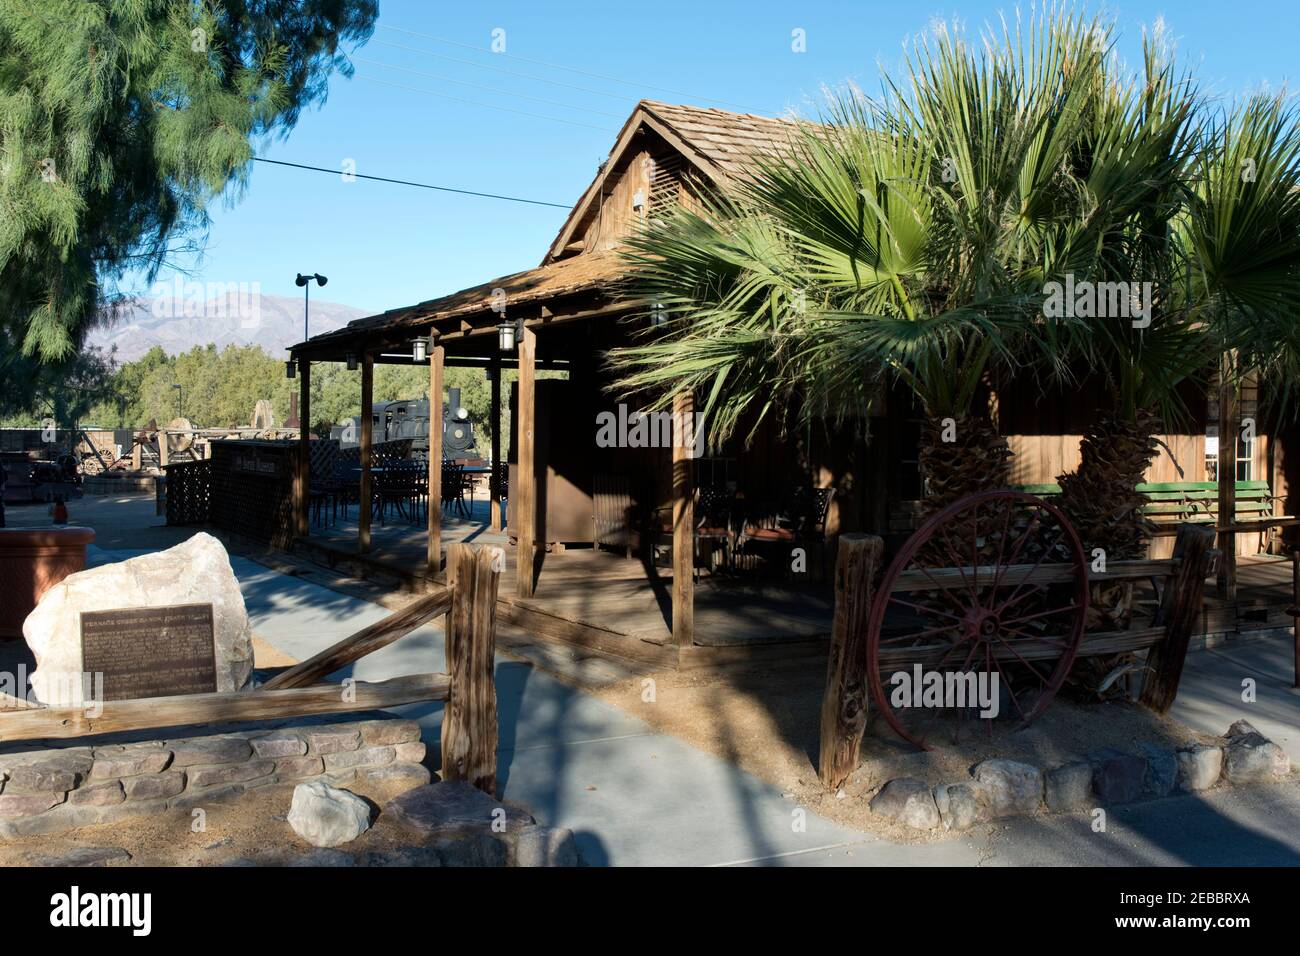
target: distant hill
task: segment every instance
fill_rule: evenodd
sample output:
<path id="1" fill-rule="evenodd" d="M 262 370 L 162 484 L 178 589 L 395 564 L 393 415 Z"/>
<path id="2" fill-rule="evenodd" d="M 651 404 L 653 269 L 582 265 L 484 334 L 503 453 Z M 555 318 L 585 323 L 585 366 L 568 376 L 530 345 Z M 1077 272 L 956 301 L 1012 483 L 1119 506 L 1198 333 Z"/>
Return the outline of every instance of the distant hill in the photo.
<path id="1" fill-rule="evenodd" d="M 91 333 L 88 343 L 108 350 L 116 345 L 118 362 L 128 362 L 139 358 L 156 345 L 172 356 L 213 342 L 221 349 L 228 345 L 259 345 L 272 356 L 283 356 L 285 348 L 303 339 L 303 299 L 253 293 L 248 289 L 215 290 L 217 295 L 206 295 L 212 288 L 203 286 L 200 294 L 158 298 L 139 297 L 118 302 L 105 316 L 105 325 Z M 366 310 L 313 298 L 310 304 L 310 333 L 314 335 L 340 328 L 352 320 L 372 313 Z"/>

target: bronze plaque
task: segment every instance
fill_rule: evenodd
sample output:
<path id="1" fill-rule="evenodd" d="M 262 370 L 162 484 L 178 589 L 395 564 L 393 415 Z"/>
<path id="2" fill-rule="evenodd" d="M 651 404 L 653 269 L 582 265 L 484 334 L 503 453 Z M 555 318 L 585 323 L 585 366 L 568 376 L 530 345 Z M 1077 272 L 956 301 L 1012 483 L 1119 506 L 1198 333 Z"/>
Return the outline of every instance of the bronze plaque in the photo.
<path id="1" fill-rule="evenodd" d="M 83 672 L 103 675 L 103 699 L 108 701 L 215 692 L 217 688 L 212 603 L 158 607 L 118 609 L 81 613 Z"/>

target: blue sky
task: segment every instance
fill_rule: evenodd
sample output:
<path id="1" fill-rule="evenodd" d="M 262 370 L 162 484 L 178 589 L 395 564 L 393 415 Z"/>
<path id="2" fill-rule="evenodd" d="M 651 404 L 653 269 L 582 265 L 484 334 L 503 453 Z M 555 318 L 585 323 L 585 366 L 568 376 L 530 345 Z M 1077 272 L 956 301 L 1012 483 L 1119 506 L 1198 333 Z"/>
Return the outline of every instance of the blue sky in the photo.
<path id="1" fill-rule="evenodd" d="M 660 0 L 650 6 L 617 2 L 434 3 L 417 0 L 383 0 L 374 39 L 355 52 L 356 76 L 332 78 L 328 102 L 304 116 L 286 140 L 262 144 L 260 156 L 335 169 L 354 160 L 357 172 L 566 204 L 574 203 L 608 152 L 620 125 L 640 97 L 775 114 L 794 107 L 810 113 L 825 86 L 854 81 L 874 92 L 880 63 L 897 68 L 904 40 L 925 30 L 933 18 L 957 19 L 973 30 L 1016 8 L 1014 3 L 842 2 L 727 2 Z M 375 311 L 406 305 L 536 265 L 565 218 L 565 210 L 489 200 L 256 164 L 246 193 L 215 205 L 207 252 L 191 277 L 206 282 L 259 282 L 264 293 L 299 296 L 292 279 L 297 271 L 324 273 L 330 281 L 319 297 Z M 1120 55 L 1134 63 L 1142 27 L 1162 16 L 1204 89 L 1225 99 L 1265 85 L 1276 90 L 1294 77 L 1300 29 L 1293 2 L 1166 2 L 1108 3 L 1121 31 Z M 505 56 L 492 53 L 493 30 L 504 30 Z M 792 30 L 804 30 L 807 52 L 792 51 Z"/>

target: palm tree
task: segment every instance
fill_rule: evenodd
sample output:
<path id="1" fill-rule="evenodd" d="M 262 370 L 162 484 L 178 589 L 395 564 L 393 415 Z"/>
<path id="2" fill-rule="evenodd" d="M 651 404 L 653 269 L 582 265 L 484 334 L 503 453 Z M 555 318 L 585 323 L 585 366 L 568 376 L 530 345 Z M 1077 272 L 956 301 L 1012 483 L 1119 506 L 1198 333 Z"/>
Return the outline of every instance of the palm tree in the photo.
<path id="1" fill-rule="evenodd" d="M 625 390 L 650 393 L 652 403 L 667 404 L 669 392 L 698 392 L 713 441 L 774 414 L 806 421 L 863 415 L 885 387 L 898 382 L 913 392 L 926 417 L 920 460 L 932 510 L 974 490 L 1008 484 L 1010 451 L 988 415 L 987 394 L 992 373 L 1026 367 L 1063 375 L 1068 321 L 1044 324 L 1039 317 L 1045 277 L 1065 271 L 1062 254 L 1077 255 L 1091 232 L 1077 225 L 1083 190 L 1073 165 L 1102 69 L 1101 22 L 1058 14 L 1008 28 L 981 46 L 943 29 L 913 49 L 903 84 L 885 80 L 885 95 L 875 102 L 854 93 L 834 99 L 821 123 L 795 124 L 787 151 L 755 163 L 749 181 L 706 204 L 651 225 L 629 245 L 633 289 L 670 320 L 652 339 L 610 353 Z"/>

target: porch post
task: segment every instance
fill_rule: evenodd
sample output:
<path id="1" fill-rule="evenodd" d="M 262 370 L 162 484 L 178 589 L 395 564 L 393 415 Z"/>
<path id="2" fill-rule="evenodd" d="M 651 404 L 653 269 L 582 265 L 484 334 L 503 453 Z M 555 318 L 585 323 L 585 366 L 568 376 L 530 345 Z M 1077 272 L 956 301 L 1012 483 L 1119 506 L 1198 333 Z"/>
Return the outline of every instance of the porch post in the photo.
<path id="1" fill-rule="evenodd" d="M 309 535 L 310 507 L 310 469 L 311 465 L 309 424 L 310 420 L 310 361 L 302 357 L 299 361 L 300 386 L 299 415 L 299 458 L 295 485 L 297 513 L 296 518 L 296 535 L 305 537 Z"/>
<path id="2" fill-rule="evenodd" d="M 494 356 L 491 361 L 490 368 L 492 375 L 490 413 L 492 468 L 489 477 L 490 515 L 490 532 L 500 532 L 502 528 L 501 499 L 500 488 L 501 446 L 500 423 L 502 369 L 499 357 Z"/>
<path id="3" fill-rule="evenodd" d="M 371 546 L 372 485 L 373 395 L 373 379 L 374 357 L 368 350 L 362 354 L 361 375 L 361 427 L 359 457 L 361 470 L 359 492 L 358 514 L 359 534 L 359 552 L 363 554 L 369 553 Z"/>
<path id="4" fill-rule="evenodd" d="M 427 512 L 428 531 L 427 540 L 427 568 L 430 575 L 436 575 L 441 569 L 441 478 L 443 455 L 443 427 L 442 404 L 445 349 L 440 345 L 434 345 L 430 352 L 429 419 L 429 447 L 428 451 Z"/>
<path id="5" fill-rule="evenodd" d="M 1217 480 L 1219 533 L 1217 546 L 1221 553 L 1217 581 L 1220 596 L 1225 600 L 1235 602 L 1237 597 L 1237 573 L 1236 532 L 1224 529 L 1235 522 L 1236 443 L 1238 436 L 1237 382 L 1235 377 L 1234 358 L 1231 352 L 1225 352 L 1221 358 L 1219 392 L 1219 459 Z"/>
<path id="6" fill-rule="evenodd" d="M 688 391 L 674 396 L 673 411 L 672 481 L 673 485 L 673 551 L 672 629 L 673 641 L 678 648 L 693 645 L 694 577 L 694 533 L 692 463 L 690 452 L 688 425 L 693 408 L 693 397 Z"/>
<path id="7" fill-rule="evenodd" d="M 518 348 L 518 416 L 517 433 L 519 442 L 515 488 L 510 490 L 515 499 L 515 512 L 517 547 L 517 597 L 529 598 L 534 594 L 535 532 L 536 525 L 535 452 L 535 369 L 536 337 L 533 331 L 525 327 Z"/>

